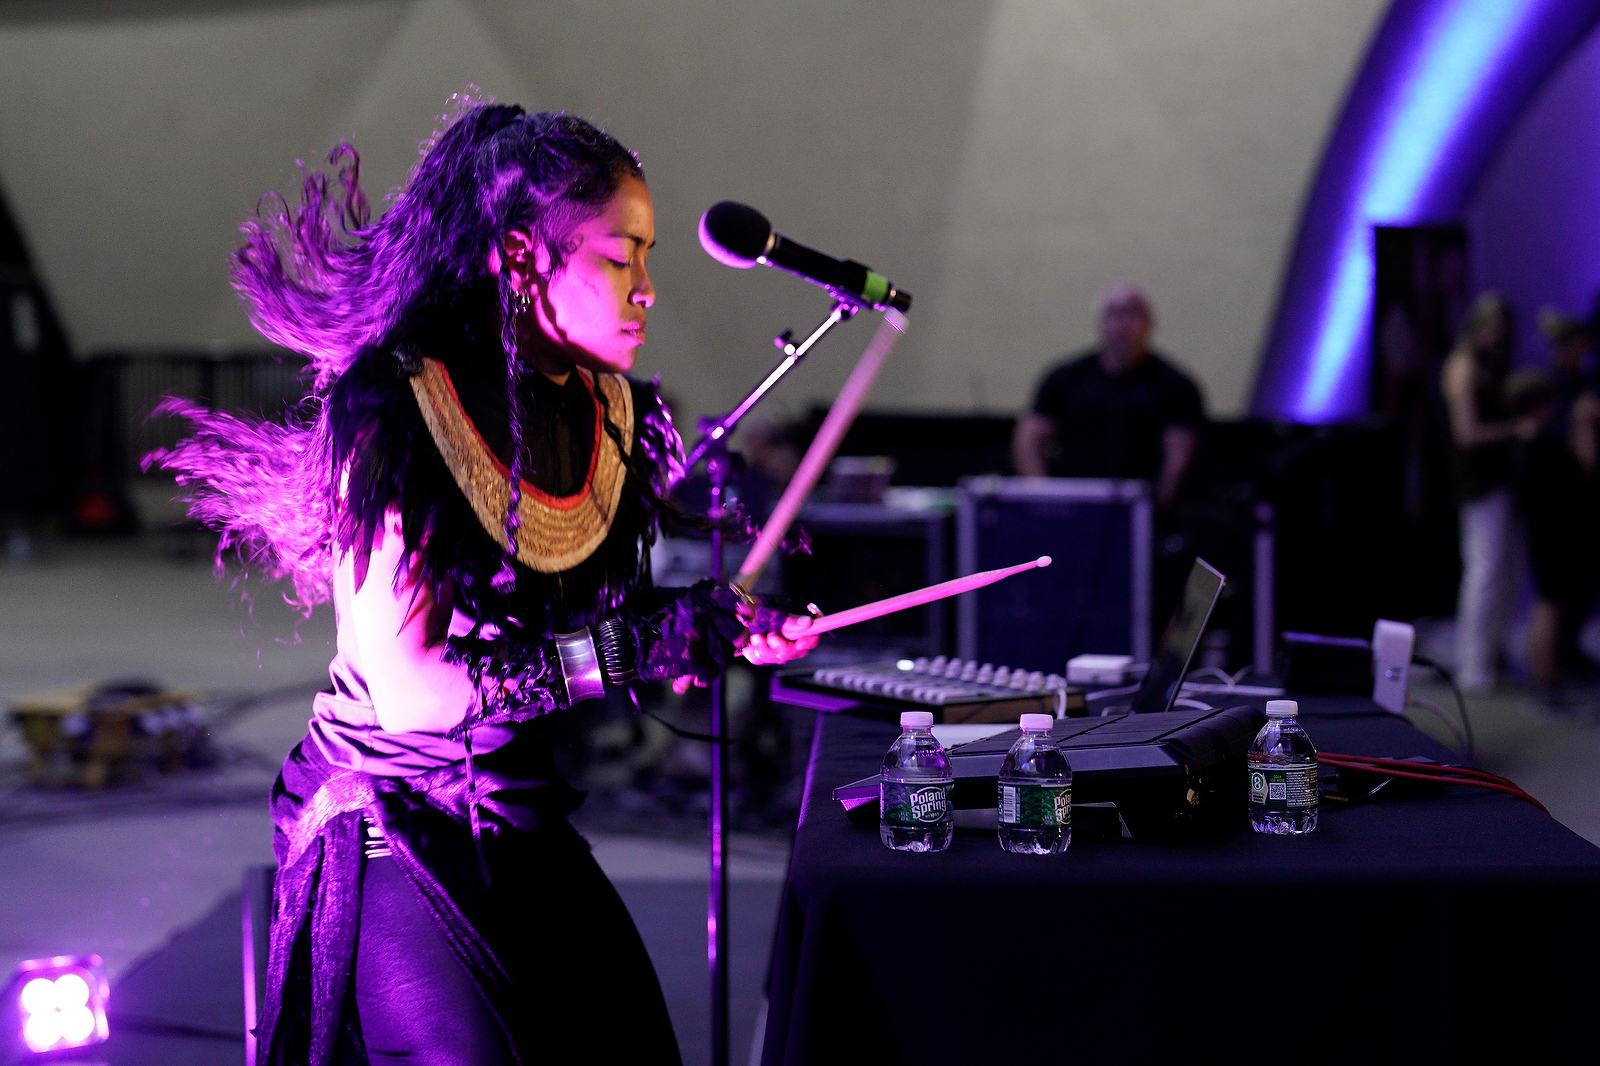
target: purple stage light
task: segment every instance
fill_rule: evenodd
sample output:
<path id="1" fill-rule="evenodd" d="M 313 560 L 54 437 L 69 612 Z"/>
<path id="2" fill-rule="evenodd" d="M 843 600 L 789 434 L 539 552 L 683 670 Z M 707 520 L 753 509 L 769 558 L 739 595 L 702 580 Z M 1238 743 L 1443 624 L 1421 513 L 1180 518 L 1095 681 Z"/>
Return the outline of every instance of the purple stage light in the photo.
<path id="1" fill-rule="evenodd" d="M 63 956 L 25 961 L 19 965 L 10 986 L 15 990 L 20 1026 L 19 1034 L 23 1047 L 35 1054 L 88 1047 L 104 1042 L 109 1034 L 106 1010 L 108 987 L 100 956 L 84 956 Z"/>
<path id="2" fill-rule="evenodd" d="M 1355 416 L 1366 410 L 1367 368 L 1370 357 L 1374 226 L 1434 223 L 1457 219 L 1473 186 L 1530 99 L 1600 18 L 1600 6 L 1568 0 L 1395 0 L 1377 31 L 1345 101 L 1308 196 L 1263 358 L 1253 406 L 1255 414 L 1317 424 Z"/>

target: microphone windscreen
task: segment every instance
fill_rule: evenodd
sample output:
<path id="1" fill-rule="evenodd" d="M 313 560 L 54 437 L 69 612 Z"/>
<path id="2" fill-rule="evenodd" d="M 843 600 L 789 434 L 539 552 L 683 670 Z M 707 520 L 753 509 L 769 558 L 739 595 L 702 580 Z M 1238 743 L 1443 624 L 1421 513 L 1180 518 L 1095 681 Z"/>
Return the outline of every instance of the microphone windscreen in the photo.
<path id="1" fill-rule="evenodd" d="M 741 269 L 752 268 L 765 250 L 772 233 L 771 224 L 760 212 L 748 206 L 732 201 L 722 201 L 709 208 L 702 216 L 698 227 L 700 243 L 710 256 L 725 265 Z"/>

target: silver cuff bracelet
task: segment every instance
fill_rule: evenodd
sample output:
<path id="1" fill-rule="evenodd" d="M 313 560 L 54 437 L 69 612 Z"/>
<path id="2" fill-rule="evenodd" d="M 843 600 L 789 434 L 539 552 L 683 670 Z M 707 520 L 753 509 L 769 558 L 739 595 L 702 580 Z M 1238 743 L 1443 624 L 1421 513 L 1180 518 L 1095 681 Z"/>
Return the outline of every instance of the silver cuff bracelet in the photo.
<path id="1" fill-rule="evenodd" d="M 553 639 L 557 651 L 570 707 L 587 699 L 604 698 L 604 679 L 595 645 L 589 629 L 585 627 L 575 632 L 555 635 Z"/>

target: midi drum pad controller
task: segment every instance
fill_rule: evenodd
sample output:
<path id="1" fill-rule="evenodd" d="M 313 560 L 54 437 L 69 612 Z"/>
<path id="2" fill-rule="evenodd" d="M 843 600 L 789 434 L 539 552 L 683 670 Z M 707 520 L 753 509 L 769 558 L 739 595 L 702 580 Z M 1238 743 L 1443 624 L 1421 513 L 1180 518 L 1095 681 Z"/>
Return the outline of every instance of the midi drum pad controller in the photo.
<path id="1" fill-rule="evenodd" d="M 945 723 L 1015 722 L 1023 713 L 1048 713 L 1058 717 L 1082 713 L 1085 699 L 1081 690 L 1069 687 L 1061 676 L 942 656 L 852 665 L 784 675 L 782 687 L 836 695 L 853 695 L 862 702 L 888 710 L 933 710 L 936 720 Z"/>

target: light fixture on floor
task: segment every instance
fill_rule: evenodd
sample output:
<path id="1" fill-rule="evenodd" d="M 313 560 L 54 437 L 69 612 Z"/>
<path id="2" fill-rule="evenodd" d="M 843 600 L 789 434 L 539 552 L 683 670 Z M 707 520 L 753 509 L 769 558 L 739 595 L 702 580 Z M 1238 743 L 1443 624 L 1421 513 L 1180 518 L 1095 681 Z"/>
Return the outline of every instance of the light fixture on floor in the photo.
<path id="1" fill-rule="evenodd" d="M 96 955 L 82 956 L 63 956 L 25 961 L 18 966 L 9 987 L 9 997 L 15 1005 L 18 1022 L 17 1034 L 24 1049 L 36 1055 L 88 1047 L 104 1042 L 109 1036 L 106 1012 L 108 989 L 101 958 Z"/>

